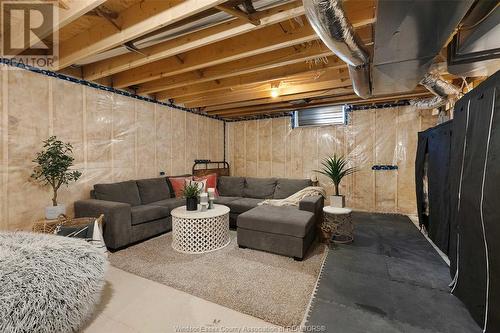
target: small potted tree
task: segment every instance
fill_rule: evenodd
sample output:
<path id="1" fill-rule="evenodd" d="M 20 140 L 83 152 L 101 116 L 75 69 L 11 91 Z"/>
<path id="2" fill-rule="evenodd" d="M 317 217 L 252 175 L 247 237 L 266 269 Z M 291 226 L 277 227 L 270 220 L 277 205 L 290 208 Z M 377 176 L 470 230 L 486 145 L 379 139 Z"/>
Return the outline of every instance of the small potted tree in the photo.
<path id="1" fill-rule="evenodd" d="M 330 205 L 334 207 L 339 207 L 341 208 L 345 206 L 345 197 L 339 194 L 339 187 L 342 179 L 346 176 L 356 172 L 356 169 L 353 167 L 348 167 L 348 163 L 347 159 L 343 156 L 337 156 L 335 153 L 333 156 L 325 159 L 322 163 L 323 169 L 314 171 L 322 174 L 328 177 L 334 185 L 335 195 L 330 196 Z"/>
<path id="2" fill-rule="evenodd" d="M 67 185 L 71 182 L 78 180 L 82 173 L 76 170 L 69 170 L 73 163 L 74 159 L 72 155 L 72 145 L 58 140 L 56 136 L 51 136 L 44 142 L 43 149 L 37 153 L 33 161 L 36 165 L 33 170 L 31 177 L 43 186 L 51 186 L 53 192 L 52 205 L 45 208 L 45 215 L 47 219 L 54 219 L 66 212 L 64 204 L 59 204 L 57 200 L 57 192 L 62 185 Z"/>
<path id="3" fill-rule="evenodd" d="M 185 184 L 183 190 L 183 195 L 186 199 L 186 210 L 189 211 L 195 211 L 197 210 L 198 200 L 198 196 L 201 192 L 201 190 L 198 185 L 194 182 L 193 183 Z"/>

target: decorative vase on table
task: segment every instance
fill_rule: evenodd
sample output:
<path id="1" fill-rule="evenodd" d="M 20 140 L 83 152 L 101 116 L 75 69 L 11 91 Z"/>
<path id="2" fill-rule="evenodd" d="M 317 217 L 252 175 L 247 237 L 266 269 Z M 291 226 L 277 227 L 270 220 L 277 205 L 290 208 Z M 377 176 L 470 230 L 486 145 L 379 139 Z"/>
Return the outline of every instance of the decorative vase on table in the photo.
<path id="1" fill-rule="evenodd" d="M 186 199 L 186 210 L 189 211 L 196 211 L 198 207 L 198 195 L 200 194 L 201 190 L 196 183 L 186 183 L 184 186 L 183 191 L 183 195 Z"/>
<path id="2" fill-rule="evenodd" d="M 348 161 L 345 157 L 334 155 L 325 159 L 322 163 L 323 169 L 314 171 L 327 176 L 334 186 L 335 194 L 330 197 L 330 206 L 341 208 L 345 207 L 345 197 L 339 194 L 339 188 L 341 180 L 346 176 L 351 174 L 357 171 L 355 167 L 348 167 Z"/>
<path id="3" fill-rule="evenodd" d="M 341 195 L 331 195 L 330 198 L 330 206 L 338 208 L 344 208 L 345 206 L 345 196 Z"/>
<path id="4" fill-rule="evenodd" d="M 186 200 L 186 210 L 189 211 L 196 211 L 197 209 L 198 201 L 197 197 L 187 197 Z"/>

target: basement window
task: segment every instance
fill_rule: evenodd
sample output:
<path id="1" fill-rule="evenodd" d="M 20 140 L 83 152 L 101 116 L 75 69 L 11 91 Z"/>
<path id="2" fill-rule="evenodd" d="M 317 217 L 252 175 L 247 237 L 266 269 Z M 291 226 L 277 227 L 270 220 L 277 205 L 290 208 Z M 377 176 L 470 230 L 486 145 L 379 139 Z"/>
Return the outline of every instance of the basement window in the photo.
<path id="1" fill-rule="evenodd" d="M 337 125 L 342 125 L 346 123 L 346 106 L 342 105 L 338 105 L 334 106 L 330 106 L 320 107 L 305 109 L 293 112 L 292 120 L 293 128 L 300 127 L 316 126 Z"/>

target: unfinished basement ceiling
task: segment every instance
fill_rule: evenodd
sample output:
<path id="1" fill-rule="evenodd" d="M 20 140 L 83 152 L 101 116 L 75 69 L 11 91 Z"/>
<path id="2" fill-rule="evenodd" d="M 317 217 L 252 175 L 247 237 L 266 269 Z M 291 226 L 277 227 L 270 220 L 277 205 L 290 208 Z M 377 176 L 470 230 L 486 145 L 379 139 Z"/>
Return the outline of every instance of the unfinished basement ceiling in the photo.
<path id="1" fill-rule="evenodd" d="M 400 3 L 391 1 L 381 2 L 375 0 L 338 2 L 345 12 L 345 18 L 359 42 L 365 47 L 369 57 L 372 75 L 373 95 L 364 99 L 356 95 L 346 63 L 322 41 L 307 19 L 302 1 L 266 0 L 141 1 L 131 0 L 96 0 L 86 13 L 60 29 L 61 43 L 61 72 L 105 85 L 166 101 L 229 119 L 287 112 L 315 106 L 385 102 L 432 97 L 432 93 L 417 83 L 429 69 L 439 68 L 445 79 L 461 84 L 462 78 L 446 71 L 446 47 L 455 28 L 465 16 L 470 22 L 479 19 L 467 14 L 469 8 L 481 6 L 474 0 L 440 3 L 432 18 L 440 23 L 432 27 L 431 42 L 422 44 L 418 36 L 429 32 L 430 25 L 415 20 L 416 14 L 428 11 L 430 5 L 412 1 L 402 8 Z M 170 17 L 170 22 L 154 20 L 160 17 Z M 404 48 L 404 41 L 419 41 L 410 43 L 408 48 Z M 86 47 L 76 47 L 78 41 Z M 472 76 L 470 82 L 478 79 Z"/>

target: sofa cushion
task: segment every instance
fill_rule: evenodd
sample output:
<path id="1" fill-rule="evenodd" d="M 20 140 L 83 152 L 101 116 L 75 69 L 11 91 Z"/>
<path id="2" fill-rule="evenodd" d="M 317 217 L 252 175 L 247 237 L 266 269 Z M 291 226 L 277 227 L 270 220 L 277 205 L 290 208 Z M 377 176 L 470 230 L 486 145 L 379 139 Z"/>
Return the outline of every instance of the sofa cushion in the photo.
<path id="1" fill-rule="evenodd" d="M 132 206 L 136 206 L 141 205 L 141 200 L 136 182 L 134 181 L 127 181 L 123 182 L 107 184 L 98 184 L 94 185 L 94 194 L 96 199 L 130 204 Z"/>
<path id="2" fill-rule="evenodd" d="M 239 215 L 237 221 L 238 228 L 241 228 L 276 234 L 287 235 L 302 238 L 308 233 L 310 229 L 314 227 L 314 213 L 298 210 L 298 208 L 293 206 L 277 207 L 264 205 L 255 208 Z"/>
<path id="3" fill-rule="evenodd" d="M 170 214 L 170 209 L 166 207 L 155 206 L 151 205 L 142 205 L 140 206 L 136 206 L 131 208 L 131 224 L 136 225 L 153 221 L 158 219 L 167 218 Z"/>
<path id="4" fill-rule="evenodd" d="M 170 198 L 171 193 L 165 177 L 159 177 L 161 178 L 142 179 L 136 181 L 138 188 L 142 204 L 146 204 Z"/>
<path id="5" fill-rule="evenodd" d="M 276 184 L 276 178 L 255 178 L 247 177 L 245 180 L 245 186 L 243 190 L 243 197 L 265 199 L 272 198 L 275 190 Z"/>
<path id="6" fill-rule="evenodd" d="M 236 197 L 243 197 L 243 191 L 245 183 L 245 178 L 241 177 L 223 176 L 218 178 L 218 189 L 219 195 L 223 196 Z"/>
<path id="7" fill-rule="evenodd" d="M 186 204 L 186 200 L 183 198 L 171 198 L 163 200 L 154 202 L 153 202 L 147 205 L 166 207 L 171 211 L 175 208 L 182 206 Z"/>
<path id="8" fill-rule="evenodd" d="M 284 199 L 305 188 L 312 185 L 311 179 L 294 179 L 278 178 L 276 187 L 273 198 L 276 199 Z"/>
<path id="9" fill-rule="evenodd" d="M 240 199 L 242 199 L 242 197 L 237 197 L 223 196 L 219 196 L 217 197 L 216 197 L 214 202 L 217 204 L 227 205 L 231 202 Z"/>
<path id="10" fill-rule="evenodd" d="M 230 209 L 231 213 L 235 213 L 238 214 L 243 213 L 253 208 L 257 207 L 259 203 L 263 201 L 262 199 L 248 198 L 242 198 L 232 201 L 226 203 L 226 204 Z"/>

